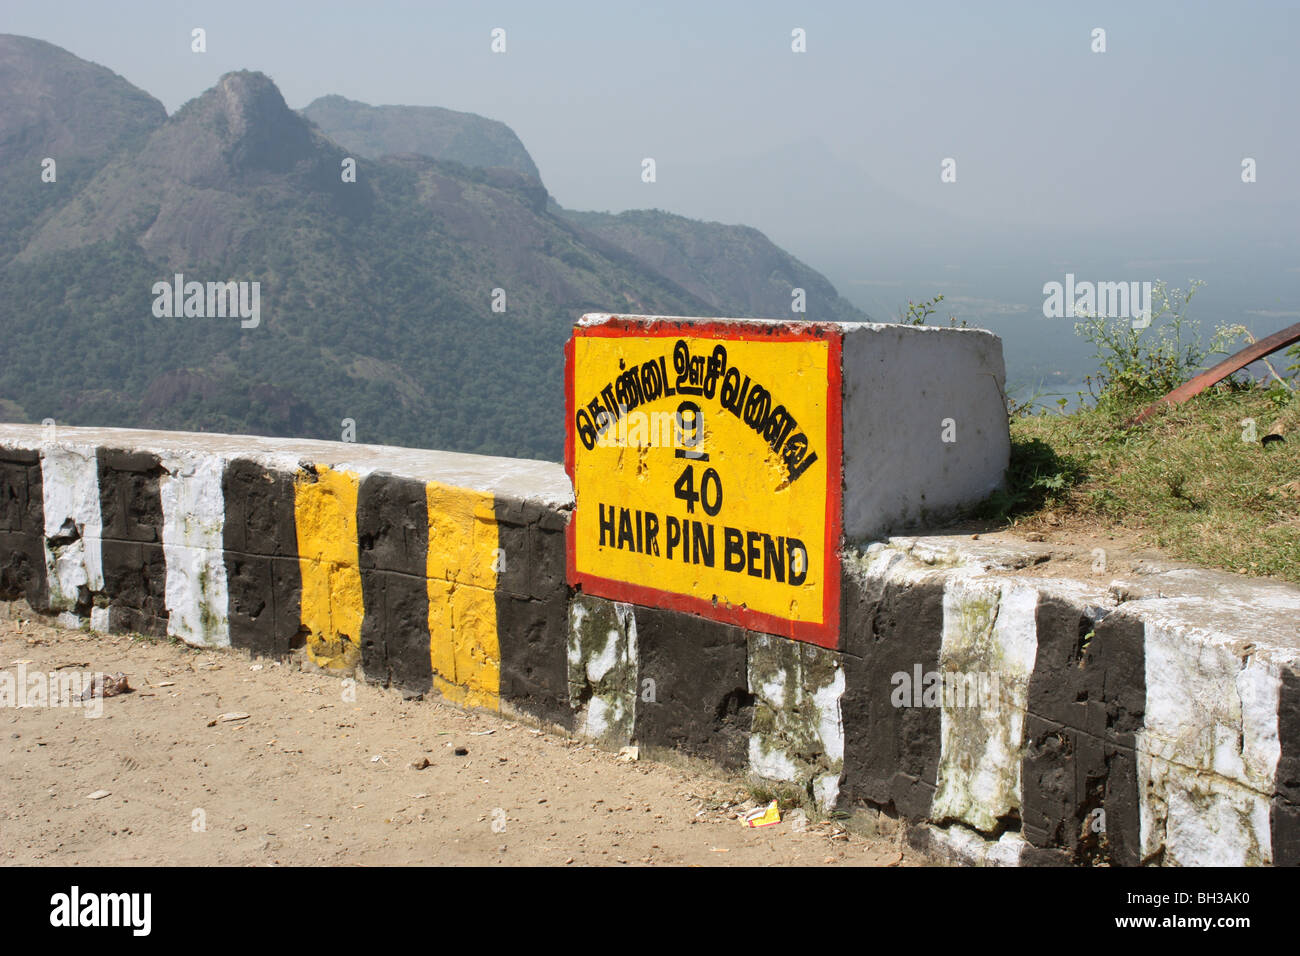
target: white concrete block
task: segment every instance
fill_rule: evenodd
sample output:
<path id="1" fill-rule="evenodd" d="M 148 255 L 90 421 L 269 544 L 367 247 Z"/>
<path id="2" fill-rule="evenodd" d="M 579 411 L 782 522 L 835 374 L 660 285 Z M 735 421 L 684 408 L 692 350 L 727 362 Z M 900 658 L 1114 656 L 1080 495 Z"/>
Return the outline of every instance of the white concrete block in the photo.
<path id="1" fill-rule="evenodd" d="M 848 541 L 875 540 L 904 527 L 939 522 L 960 508 L 978 503 L 1002 485 L 1009 461 L 1010 441 L 1004 394 L 1005 369 L 1000 338 L 985 330 L 903 325 L 861 324 L 843 326 L 844 532 Z"/>

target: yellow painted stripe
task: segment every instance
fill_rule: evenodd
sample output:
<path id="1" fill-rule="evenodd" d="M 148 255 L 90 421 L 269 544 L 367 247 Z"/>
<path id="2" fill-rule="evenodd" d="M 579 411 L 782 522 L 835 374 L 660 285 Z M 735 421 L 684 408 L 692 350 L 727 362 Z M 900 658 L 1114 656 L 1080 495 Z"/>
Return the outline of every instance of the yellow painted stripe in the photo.
<path id="1" fill-rule="evenodd" d="M 361 632 L 364 610 L 358 551 L 357 508 L 360 479 L 357 475 L 319 466 L 314 480 L 305 472 L 300 472 L 295 483 L 295 515 L 302 586 L 301 599 L 301 625 L 307 630 L 306 647 L 309 658 L 318 665 L 333 670 L 349 669 L 359 663 Z"/>
<path id="2" fill-rule="evenodd" d="M 443 696 L 461 705 L 499 710 L 500 656 L 496 610 L 498 532 L 492 494 L 429 483 L 426 488 L 429 524 L 429 539 L 427 564 L 430 647 L 434 686 Z"/>

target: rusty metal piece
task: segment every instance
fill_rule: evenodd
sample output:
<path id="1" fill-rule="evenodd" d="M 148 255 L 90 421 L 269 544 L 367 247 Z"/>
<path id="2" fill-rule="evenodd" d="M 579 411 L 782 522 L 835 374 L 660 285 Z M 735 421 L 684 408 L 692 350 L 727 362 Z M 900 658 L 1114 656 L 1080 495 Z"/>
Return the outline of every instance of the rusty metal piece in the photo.
<path id="1" fill-rule="evenodd" d="M 1300 323 L 1296 323 L 1253 344 L 1173 390 L 1146 408 L 1132 420 L 1130 424 L 1139 424 L 1151 417 L 1159 408 L 1166 405 L 1173 406 L 1181 404 L 1235 372 L 1267 355 L 1300 341 Z"/>

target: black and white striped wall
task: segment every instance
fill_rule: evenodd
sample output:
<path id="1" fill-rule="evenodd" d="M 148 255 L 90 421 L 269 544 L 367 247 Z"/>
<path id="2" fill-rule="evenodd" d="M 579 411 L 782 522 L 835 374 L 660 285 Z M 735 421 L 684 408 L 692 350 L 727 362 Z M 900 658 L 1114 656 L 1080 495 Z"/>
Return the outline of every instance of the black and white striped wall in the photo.
<path id="1" fill-rule="evenodd" d="M 1041 545 L 944 537 L 898 538 L 843 553 L 840 643 L 833 651 L 660 608 L 619 604 L 573 591 L 565 580 L 563 531 L 573 502 L 568 479 L 558 464 L 337 443 L 123 430 L 0 426 L 0 600 L 20 600 L 70 626 L 154 634 L 261 655 L 304 654 L 324 668 L 471 706 L 499 709 L 615 747 L 669 748 L 802 790 L 823 809 L 872 807 L 907 819 L 914 841 L 953 860 L 995 864 L 1295 865 L 1300 862 L 1300 589 L 1211 572 L 1142 567 L 1108 575 L 1045 576 Z"/>

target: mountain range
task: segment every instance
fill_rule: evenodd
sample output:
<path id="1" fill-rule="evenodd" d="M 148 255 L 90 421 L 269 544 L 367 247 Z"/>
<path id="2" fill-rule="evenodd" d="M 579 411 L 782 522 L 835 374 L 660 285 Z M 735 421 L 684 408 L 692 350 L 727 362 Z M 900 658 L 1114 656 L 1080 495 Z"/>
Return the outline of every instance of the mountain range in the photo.
<path id="1" fill-rule="evenodd" d="M 574 318 L 586 311 L 749 316 L 791 316 L 792 289 L 803 288 L 808 319 L 866 320 L 825 278 L 751 229 L 646 210 L 616 214 L 564 210 L 550 197 L 526 148 L 506 125 L 480 116 L 432 107 L 372 106 L 328 95 L 294 112 L 267 75 L 233 72 L 169 116 L 159 101 L 108 70 L 40 40 L 6 35 L 0 40 L 0 287 L 0 419 L 339 438 L 349 418 L 360 441 L 558 460 L 563 442 L 562 347 Z M 174 283 L 258 283 L 261 317 L 252 327 L 237 317 L 159 312 L 156 288 Z"/>

